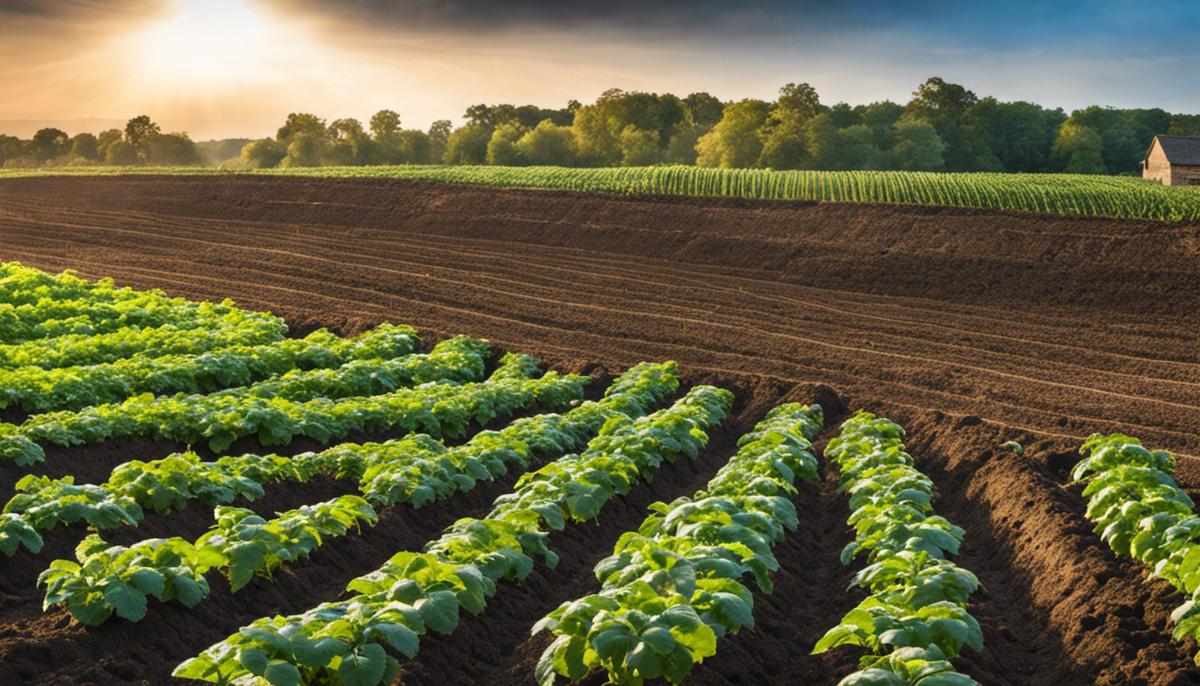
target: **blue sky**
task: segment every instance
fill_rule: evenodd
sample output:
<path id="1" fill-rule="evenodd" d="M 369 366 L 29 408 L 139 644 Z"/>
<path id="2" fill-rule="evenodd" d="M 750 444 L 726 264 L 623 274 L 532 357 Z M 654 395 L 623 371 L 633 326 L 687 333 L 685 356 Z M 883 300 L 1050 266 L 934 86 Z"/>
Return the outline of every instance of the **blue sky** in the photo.
<path id="1" fill-rule="evenodd" d="M 528 102 L 557 107 L 573 97 L 587 102 L 609 87 L 685 93 L 705 89 L 724 99 L 772 98 L 784 82 L 812 82 L 826 102 L 905 101 L 918 84 L 934 74 L 963 84 L 980 94 L 1071 109 L 1093 104 L 1200 113 L 1200 0 L 1151 2 L 952 2 L 947 0 L 754 2 L 591 0 L 581 2 L 453 0 L 0 0 L 0 119 L 125 118 L 135 111 L 148 111 L 170 128 L 186 129 L 198 136 L 269 133 L 289 110 L 307 109 L 329 117 L 366 117 L 383 106 L 399 110 L 409 125 L 422 126 L 437 118 L 458 119 L 467 105 L 479 102 Z"/>

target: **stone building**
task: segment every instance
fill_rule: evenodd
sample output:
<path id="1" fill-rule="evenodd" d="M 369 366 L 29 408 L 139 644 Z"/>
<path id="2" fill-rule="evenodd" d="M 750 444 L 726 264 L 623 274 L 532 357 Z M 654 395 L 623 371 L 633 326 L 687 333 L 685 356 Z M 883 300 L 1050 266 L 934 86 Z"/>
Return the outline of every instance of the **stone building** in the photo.
<path id="1" fill-rule="evenodd" d="M 1165 185 L 1200 185 L 1200 137 L 1168 136 L 1162 135 L 1155 138 L 1147 154 L 1146 159 L 1141 163 L 1143 178 L 1159 181 Z"/>

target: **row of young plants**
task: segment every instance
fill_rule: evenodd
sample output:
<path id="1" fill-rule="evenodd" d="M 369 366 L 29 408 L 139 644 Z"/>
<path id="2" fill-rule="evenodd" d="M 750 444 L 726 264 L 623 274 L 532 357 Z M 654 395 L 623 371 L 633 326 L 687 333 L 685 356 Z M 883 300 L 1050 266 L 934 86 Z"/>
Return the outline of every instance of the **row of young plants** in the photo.
<path id="1" fill-rule="evenodd" d="M 6 303 L 13 306 L 32 305 L 47 301 L 59 301 L 84 300 L 94 303 L 118 304 L 122 302 L 143 300 L 147 294 L 159 296 L 163 301 L 173 300 L 158 290 L 143 290 L 117 286 L 111 278 L 103 278 L 93 281 L 85 280 L 70 270 L 55 274 L 24 265 L 16 261 L 0 262 L 0 303 Z"/>
<path id="2" fill-rule="evenodd" d="M 753 595 L 742 580 L 751 575 L 762 592 L 773 590 L 769 574 L 779 567 L 771 548 L 799 523 L 792 499 L 795 479 L 816 480 L 818 464 L 810 446 L 824 424 L 821 406 L 791 403 L 774 408 L 754 429 L 739 440 L 739 450 L 702 490 L 669 503 L 655 503 L 640 528 L 621 534 L 612 555 L 595 566 L 601 591 L 562 604 L 533 627 L 533 634 L 549 630 L 555 637 L 536 664 L 535 677 L 542 686 L 553 686 L 559 674 L 574 682 L 597 670 L 605 671 L 609 684 L 640 686 L 647 680 L 662 678 L 673 684 L 681 684 L 695 665 L 716 652 L 718 638 L 753 626 Z"/>
<path id="3" fill-rule="evenodd" d="M 842 550 L 843 565 L 864 554 L 868 564 L 854 575 L 851 585 L 865 589 L 870 594 L 819 640 L 812 653 L 821 653 L 839 645 L 862 645 L 868 652 L 861 660 L 861 670 L 842 679 L 839 686 L 972 686 L 978 682 L 956 671 L 950 661 L 966 647 L 982 650 L 982 629 L 966 608 L 968 598 L 980 585 L 975 575 L 945 558 L 958 552 L 964 531 L 933 511 L 934 483 L 913 466 L 913 459 L 903 448 L 904 429 L 896 423 L 861 411 L 843 424 L 841 434 L 829 442 L 824 455 L 838 467 L 839 489 L 849 495 L 852 513 L 848 522 L 855 530 L 855 539 Z"/>
<path id="4" fill-rule="evenodd" d="M 34 366 L 0 370 L 0 410 L 15 405 L 30 414 L 58 410 L 78 410 L 91 405 L 116 403 L 138 394 L 210 393 L 222 389 L 252 384 L 290 371 L 336 368 L 352 360 L 390 359 L 410 354 L 418 347 L 419 339 L 412 327 L 384 324 L 356 337 L 344 338 L 322 328 L 301 339 L 289 338 L 262 345 L 236 345 L 195 355 L 148 355 L 144 353 L 106 363 L 46 369 Z"/>
<path id="5" fill-rule="evenodd" d="M 678 374 L 674 363 L 641 363 L 616 379 L 599 402 L 585 402 L 562 414 L 545 414 L 522 418 L 497 431 L 481 431 L 464 444 L 448 448 L 429 434 L 413 434 L 380 443 L 343 444 L 317 452 L 307 452 L 291 457 L 249 454 L 204 461 L 194 453 L 183 453 L 148 462 L 132 461 L 118 466 L 103 484 L 75 484 L 73 477 L 24 476 L 16 485 L 17 494 L 5 505 L 0 521 L 0 552 L 11 555 L 23 541 L 35 553 L 41 546 L 41 534 L 80 521 L 99 531 L 140 524 L 147 509 L 163 515 L 197 501 L 209 506 L 233 503 L 235 499 L 254 500 L 262 496 L 266 485 L 281 482 L 303 483 L 317 477 L 359 480 L 362 495 L 381 508 L 403 502 L 416 508 L 474 487 L 476 481 L 499 478 L 512 466 L 525 470 L 533 454 L 557 454 L 583 446 L 607 419 L 617 414 L 642 415 L 678 387 Z"/>
<path id="6" fill-rule="evenodd" d="M 223 451 L 239 438 L 256 434 L 262 445 L 284 445 L 300 434 L 326 443 L 351 431 L 391 428 L 395 417 L 405 417 L 430 403 L 447 404 L 458 396 L 473 397 L 479 394 L 478 382 L 459 383 L 482 375 L 490 345 L 474 339 L 456 338 L 441 342 L 429 355 L 415 355 L 392 360 L 352 361 L 335 370 L 298 371 L 254 385 L 203 395 L 155 396 L 143 393 L 119 403 L 94 406 L 76 412 L 64 411 L 34 415 L 20 425 L 0 424 L 0 458 L 25 466 L 44 460 L 43 443 L 66 446 L 94 443 L 117 437 L 135 436 L 178 441 L 192 446 L 204 442 L 215 452 Z M 538 371 L 537 359 L 521 355 L 506 355 L 492 380 L 501 381 L 530 377 Z M 434 432 L 438 426 L 431 415 L 415 420 L 414 428 L 432 422 Z M 463 430 L 470 413 L 460 417 Z M 416 388 L 402 387 L 414 383 L 424 383 Z"/>
<path id="7" fill-rule="evenodd" d="M 290 510 L 268 520 L 247 509 L 220 505 L 214 513 L 215 524 L 193 543 L 179 537 L 145 540 L 130 546 L 111 546 L 95 534 L 87 536 L 76 549 L 77 561 L 55 560 L 38 578 L 38 586 L 47 586 L 43 609 L 64 604 L 76 620 L 87 625 L 100 625 L 114 615 L 136 623 L 146 616 L 150 596 L 162 602 L 176 601 L 190 608 L 201 602 L 211 591 L 204 574 L 216 569 L 225 574 L 234 593 L 257 575 L 268 576 L 283 563 L 305 557 L 326 540 L 338 537 L 363 524 L 373 525 L 379 520 L 376 511 L 360 496 L 346 495 L 331 500 Z"/>
<path id="8" fill-rule="evenodd" d="M 0 301 L 0 342 L 9 343 L 33 342 L 65 335 L 99 335 L 125 329 L 151 328 L 169 324 L 188 329 L 202 328 L 238 309 L 230 299 L 217 303 L 192 301 L 182 298 L 165 296 L 160 291 L 131 291 L 130 297 L 113 302 L 97 301 L 88 296 L 66 299 L 45 298 L 33 303 L 16 304 Z"/>
<path id="9" fill-rule="evenodd" d="M 287 324 L 272 315 L 236 310 L 205 320 L 202 326 L 168 324 L 147 328 L 131 327 L 100 334 L 70 334 L 42 340 L 0 344 L 0 368 L 16 368 L 30 366 L 52 368 L 106 363 L 139 354 L 149 356 L 198 354 L 235 345 L 263 345 L 282 340 L 287 332 Z"/>
<path id="10" fill-rule="evenodd" d="M 562 529 L 567 521 L 593 520 L 607 501 L 630 490 L 639 481 L 650 481 L 662 463 L 683 455 L 695 457 L 708 440 L 706 431 L 724 419 L 733 398 L 727 391 L 701 385 L 670 407 L 636 419 L 624 415 L 608 419 L 584 452 L 560 458 L 522 477 L 512 493 L 499 497 L 485 519 L 461 519 L 422 552 L 400 552 L 379 569 L 352 581 L 347 588 L 349 598 L 323 604 L 298 615 L 262 618 L 182 664 L 173 673 L 178 677 L 218 683 L 246 684 L 263 681 L 278 686 L 324 681 L 369 686 L 393 681 L 401 666 L 388 647 L 409 658 L 416 654 L 421 638 L 428 630 L 448 635 L 456 628 L 461 608 L 475 614 L 482 612 L 500 580 L 520 580 L 532 571 L 537 556 L 553 567 L 558 557 L 546 546 L 549 531 Z"/>
<path id="11" fill-rule="evenodd" d="M 1187 638 L 1200 639 L 1200 517 L 1196 513 L 1194 503 L 1173 478 L 1177 462 L 1169 452 L 1162 450 L 1147 450 L 1137 438 L 1114 432 L 1108 435 L 1093 434 L 1080 448 L 1083 459 L 1072 469 L 1072 480 L 1085 484 L 1082 494 L 1087 501 L 1086 518 L 1095 524 L 1095 530 L 1117 555 L 1137 559 L 1150 567 L 1150 575 L 1165 580 L 1186 596 L 1187 600 L 1172 613 L 1173 637 L 1179 640 Z"/>
<path id="12" fill-rule="evenodd" d="M 186 580 L 187 596 L 176 596 L 158 583 L 158 578 L 181 574 L 185 579 L 198 580 L 210 569 L 224 570 L 235 593 L 256 575 L 268 576 L 282 563 L 303 557 L 329 538 L 340 536 L 358 523 L 374 524 L 378 519 L 374 508 L 360 496 L 344 496 L 333 501 L 290 511 L 268 521 L 243 508 L 217 507 L 214 527 L 193 543 L 180 538 L 154 539 L 128 547 L 108 546 L 94 535 L 77 551 L 78 562 L 55 561 L 39 580 L 48 586 L 45 605 L 66 604 L 73 615 L 84 624 L 99 624 L 113 614 L 135 622 L 144 616 L 147 594 L 164 601 L 176 600 L 191 608 L 207 594 L 207 584 L 198 595 Z M 506 472 L 510 464 L 525 469 L 533 455 L 560 453 L 584 442 L 621 409 L 643 414 L 677 388 L 677 374 L 673 365 L 642 365 L 632 368 L 609 388 L 603 400 L 583 404 L 562 415 L 543 415 L 519 420 L 500 432 L 481 432 L 466 444 L 449 450 L 425 434 L 402 439 L 411 450 L 389 451 L 387 459 L 379 460 L 372 454 L 356 460 L 345 454 L 328 454 L 343 467 L 355 468 L 369 461 L 372 468 L 395 471 L 413 487 L 406 498 L 391 491 L 383 505 L 405 502 L 415 507 L 473 489 L 478 480 L 491 480 Z M 136 575 L 146 569 L 153 586 L 139 589 Z M 126 611 L 109 601 L 110 594 L 127 605 Z"/>

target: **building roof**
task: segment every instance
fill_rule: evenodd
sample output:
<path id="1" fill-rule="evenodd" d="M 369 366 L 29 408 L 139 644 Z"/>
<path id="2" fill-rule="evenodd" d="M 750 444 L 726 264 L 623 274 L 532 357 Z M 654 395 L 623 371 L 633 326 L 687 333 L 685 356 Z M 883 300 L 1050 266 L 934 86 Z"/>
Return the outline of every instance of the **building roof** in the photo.
<path id="1" fill-rule="evenodd" d="M 1200 165 L 1200 137 L 1168 136 L 1161 135 L 1156 137 L 1170 163 L 1178 165 Z"/>

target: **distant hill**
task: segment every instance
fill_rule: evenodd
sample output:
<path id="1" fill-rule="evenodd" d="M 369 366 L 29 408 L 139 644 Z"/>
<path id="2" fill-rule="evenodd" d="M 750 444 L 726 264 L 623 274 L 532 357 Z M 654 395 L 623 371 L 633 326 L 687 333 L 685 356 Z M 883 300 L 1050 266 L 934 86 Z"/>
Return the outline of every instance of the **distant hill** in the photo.
<path id="1" fill-rule="evenodd" d="M 83 132 L 98 133 L 104 130 L 116 128 L 121 130 L 125 127 L 127 119 L 89 117 L 84 118 L 57 120 L 0 119 L 0 133 L 21 138 L 31 138 L 36 131 L 45 128 L 56 128 L 64 131 L 71 135 Z"/>

